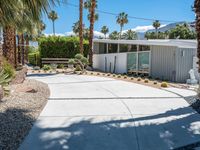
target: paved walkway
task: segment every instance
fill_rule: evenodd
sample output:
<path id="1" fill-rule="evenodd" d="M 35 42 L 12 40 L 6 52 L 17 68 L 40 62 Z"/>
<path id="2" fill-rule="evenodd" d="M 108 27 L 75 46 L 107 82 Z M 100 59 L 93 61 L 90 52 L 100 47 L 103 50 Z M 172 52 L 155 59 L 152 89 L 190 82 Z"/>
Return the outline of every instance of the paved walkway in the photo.
<path id="1" fill-rule="evenodd" d="M 106 78 L 98 77 L 71 75 L 52 75 L 48 76 L 36 76 L 30 78 L 35 79 L 49 84 L 51 95 L 46 106 L 27 137 L 19 149 L 24 150 L 42 150 L 46 149 L 59 150 L 63 149 L 72 150 L 164 150 L 173 149 L 194 144 L 200 141 L 200 115 L 195 112 L 182 97 L 194 95 L 196 93 L 192 91 L 173 89 L 167 89 L 173 91 L 170 92 L 132 83 Z"/>

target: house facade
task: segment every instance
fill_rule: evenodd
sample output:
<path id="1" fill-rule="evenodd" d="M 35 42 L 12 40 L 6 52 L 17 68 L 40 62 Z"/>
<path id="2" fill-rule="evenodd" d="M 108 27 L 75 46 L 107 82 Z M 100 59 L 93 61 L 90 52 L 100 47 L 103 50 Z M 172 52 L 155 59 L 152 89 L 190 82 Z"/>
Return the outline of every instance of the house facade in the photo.
<path id="1" fill-rule="evenodd" d="M 197 42 L 194 40 L 109 40 L 107 39 L 103 40 L 94 40 L 94 68 L 101 71 L 115 73 L 120 73 L 138 74 L 138 75 L 142 74 L 150 76 L 153 78 L 157 78 L 163 80 L 169 80 L 169 81 L 185 83 L 190 77 L 188 72 L 192 69 L 194 69 L 196 78 L 200 78 L 197 72 L 196 58 L 197 48 Z"/>

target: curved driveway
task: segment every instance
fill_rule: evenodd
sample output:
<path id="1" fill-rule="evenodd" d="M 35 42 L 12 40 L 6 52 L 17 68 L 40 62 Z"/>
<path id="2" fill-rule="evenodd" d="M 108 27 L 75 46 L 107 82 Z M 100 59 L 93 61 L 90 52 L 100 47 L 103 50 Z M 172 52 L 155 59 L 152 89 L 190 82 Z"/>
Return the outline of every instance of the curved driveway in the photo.
<path id="1" fill-rule="evenodd" d="M 175 89 L 174 88 L 168 89 L 170 92 L 132 83 L 107 78 L 91 76 L 65 75 L 51 75 L 47 76 L 34 76 L 29 78 L 38 80 L 47 83 L 52 91 L 48 102 L 32 129 L 19 149 L 24 150 L 36 150 L 50 149 L 55 150 L 59 149 L 76 150 L 166 150 L 190 146 L 199 142 L 200 144 L 200 115 L 193 110 L 183 98 L 196 94 L 191 91 Z"/>

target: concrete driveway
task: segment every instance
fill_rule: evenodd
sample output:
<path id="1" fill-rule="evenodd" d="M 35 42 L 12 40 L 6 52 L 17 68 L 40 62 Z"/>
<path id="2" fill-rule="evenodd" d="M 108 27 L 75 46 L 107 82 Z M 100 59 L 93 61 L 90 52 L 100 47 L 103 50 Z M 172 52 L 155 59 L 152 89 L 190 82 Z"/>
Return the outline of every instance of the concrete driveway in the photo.
<path id="1" fill-rule="evenodd" d="M 29 78 L 38 80 L 49 84 L 51 95 L 47 104 L 29 134 L 21 145 L 20 150 L 42 150 L 46 149 L 59 150 L 63 149 L 72 150 L 163 150 L 174 149 L 184 147 L 190 147 L 200 143 L 200 115 L 195 112 L 182 97 L 194 96 L 196 92 L 171 88 L 166 91 L 132 83 L 107 78 L 90 76 L 66 75 L 52 75 L 48 76 L 34 76 Z"/>

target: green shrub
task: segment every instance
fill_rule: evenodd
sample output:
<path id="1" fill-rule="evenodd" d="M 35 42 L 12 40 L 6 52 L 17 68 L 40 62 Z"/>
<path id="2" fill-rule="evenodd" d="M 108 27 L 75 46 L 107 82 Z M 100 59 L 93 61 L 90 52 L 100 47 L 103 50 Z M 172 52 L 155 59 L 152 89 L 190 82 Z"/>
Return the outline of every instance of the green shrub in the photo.
<path id="1" fill-rule="evenodd" d="M 12 65 L 9 64 L 6 60 L 7 59 L 3 59 L 2 67 L 4 71 L 5 74 L 8 74 L 8 77 L 11 78 L 15 77 L 15 70 Z"/>
<path id="2" fill-rule="evenodd" d="M 133 76 L 132 78 L 131 76 L 131 80 L 134 80 Z"/>
<path id="3" fill-rule="evenodd" d="M 121 78 L 121 75 L 116 76 L 119 78 Z"/>
<path id="4" fill-rule="evenodd" d="M 58 64 L 57 68 L 60 69 L 64 69 L 65 68 L 64 64 Z"/>
<path id="5" fill-rule="evenodd" d="M 147 79 L 144 80 L 145 83 L 149 83 L 149 80 Z"/>
<path id="6" fill-rule="evenodd" d="M 49 65 L 44 65 L 42 69 L 45 71 L 47 71 L 51 70 L 51 66 Z"/>
<path id="7" fill-rule="evenodd" d="M 127 76 L 125 74 L 124 79 L 127 79 Z"/>
<path id="8" fill-rule="evenodd" d="M 154 81 L 154 85 L 157 85 L 159 83 L 156 81 Z"/>
<path id="9" fill-rule="evenodd" d="M 82 71 L 81 66 L 80 65 L 76 65 L 75 71 Z"/>
<path id="10" fill-rule="evenodd" d="M 70 59 L 68 62 L 68 64 L 72 65 L 75 64 L 75 60 L 74 59 Z"/>
<path id="11" fill-rule="evenodd" d="M 28 54 L 29 65 L 30 64 L 34 66 L 40 66 L 41 62 L 41 59 L 39 51 L 34 51 Z"/>
<path id="12" fill-rule="evenodd" d="M 161 87 L 166 88 L 168 87 L 168 83 L 166 82 L 162 82 L 161 85 Z"/>
<path id="13" fill-rule="evenodd" d="M 39 47 L 41 55 L 41 58 L 74 58 L 76 54 L 80 53 L 79 38 L 75 37 L 60 37 L 51 36 L 47 37 L 41 37 L 39 40 Z M 89 46 L 88 41 L 84 40 L 84 56 L 86 57 L 88 54 L 89 50 Z"/>
<path id="14" fill-rule="evenodd" d="M 51 64 L 50 67 L 51 65 L 51 69 L 56 70 L 58 65 L 56 64 Z"/>
<path id="15" fill-rule="evenodd" d="M 76 54 L 75 57 L 76 59 L 81 60 L 84 56 L 81 54 Z"/>
<path id="16" fill-rule="evenodd" d="M 138 79 L 137 77 L 137 81 L 141 81 L 142 79 L 140 76 Z"/>

